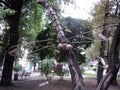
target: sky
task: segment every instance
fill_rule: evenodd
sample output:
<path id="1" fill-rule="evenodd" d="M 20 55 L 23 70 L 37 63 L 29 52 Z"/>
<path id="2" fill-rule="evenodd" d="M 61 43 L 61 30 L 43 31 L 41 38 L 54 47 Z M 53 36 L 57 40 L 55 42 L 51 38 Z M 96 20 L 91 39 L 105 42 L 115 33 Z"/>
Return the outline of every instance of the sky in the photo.
<path id="1" fill-rule="evenodd" d="M 74 17 L 72 18 L 77 18 L 86 19 L 91 18 L 90 13 L 91 10 L 94 4 L 100 1 L 101 0 L 75 0 L 76 2 L 76 4 L 74 8 L 72 5 L 66 6 L 68 7 L 63 7 L 64 11 L 65 12 L 61 14 L 66 17 L 67 16 Z M 75 9 L 75 7 L 76 7 L 76 8 Z"/>

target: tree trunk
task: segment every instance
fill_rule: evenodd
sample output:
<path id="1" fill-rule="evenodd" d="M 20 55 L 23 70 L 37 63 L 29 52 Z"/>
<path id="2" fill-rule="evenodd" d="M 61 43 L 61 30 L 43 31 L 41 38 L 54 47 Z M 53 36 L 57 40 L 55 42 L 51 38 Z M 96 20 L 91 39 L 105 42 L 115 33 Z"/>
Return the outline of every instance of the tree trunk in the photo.
<path id="1" fill-rule="evenodd" d="M 18 33 L 19 35 L 18 30 L 19 22 L 20 18 L 21 10 L 23 2 L 23 0 L 16 0 L 18 1 L 14 0 L 10 1 L 12 0 L 8 0 L 8 2 L 7 2 L 10 6 L 11 9 L 16 11 L 15 12 L 13 15 L 8 15 L 7 14 L 6 19 L 10 27 L 9 32 L 10 30 L 10 36 L 9 45 L 7 51 L 11 50 L 9 49 L 13 50 L 15 48 L 17 48 L 16 44 L 17 45 L 18 43 Z M 12 56 L 8 51 L 6 54 L 4 65 L 2 76 L 1 83 L 2 86 L 8 86 L 12 84 L 12 72 L 14 60 L 14 56 Z M 15 46 L 14 48 L 12 47 Z"/>
<path id="2" fill-rule="evenodd" d="M 4 30 L 5 32 L 3 40 L 4 46 L 1 48 L 5 48 L 4 49 L 1 56 L 0 62 L 0 66 L 3 66 L 4 60 L 6 53 L 6 49 L 8 45 L 9 35 L 9 31 L 5 28 Z"/>
<path id="3" fill-rule="evenodd" d="M 2 67 L 3 61 L 3 55 L 0 55 L 0 67 Z"/>
<path id="4" fill-rule="evenodd" d="M 97 85 L 98 85 L 103 77 L 103 69 L 104 71 L 103 64 L 99 61 L 98 60 L 98 64 L 97 73 Z"/>
<path id="5" fill-rule="evenodd" d="M 13 61 L 14 57 L 12 56 L 10 56 L 7 52 L 4 64 L 3 73 L 2 74 L 1 85 L 8 86 L 6 85 L 11 85 L 12 83 L 11 84 L 12 75 L 12 71 L 13 65 L 14 59 Z"/>
<path id="6" fill-rule="evenodd" d="M 45 7 L 50 13 L 51 17 L 56 29 L 57 35 L 58 33 L 58 37 L 60 40 L 60 42 L 66 42 L 67 38 L 66 40 L 63 30 L 63 28 L 61 26 L 57 16 L 56 13 L 52 7 L 48 2 L 47 0 L 37 0 L 37 2 Z"/>
<path id="7" fill-rule="evenodd" d="M 119 70 L 119 68 L 117 68 L 115 74 L 115 75 L 112 80 L 113 80 L 111 84 L 111 85 L 118 86 L 117 79 L 117 74 Z"/>
<path id="8" fill-rule="evenodd" d="M 63 50 L 67 52 L 66 55 L 70 70 L 72 81 L 73 85 L 72 90 L 83 90 L 83 81 L 82 74 L 81 74 L 77 59 L 76 58 L 72 49 L 68 50 Z M 61 44 L 62 42 L 61 46 L 62 45 L 66 47 L 68 43 L 70 43 L 68 39 L 66 38 L 64 34 L 63 29 L 60 24 L 57 16 L 56 13 L 49 3 L 48 4 L 47 0 L 37 0 L 38 3 L 41 4 L 49 11 L 55 26 L 57 34 L 58 34 L 58 37 L 60 41 Z"/>
<path id="9" fill-rule="evenodd" d="M 114 35 L 110 49 L 109 60 L 109 64 L 108 71 L 106 75 L 101 81 L 96 89 L 97 90 L 107 90 L 109 86 L 112 82 L 116 76 L 117 72 L 118 74 L 118 69 L 120 68 L 119 55 L 118 51 L 119 51 L 120 37 L 120 22 L 117 26 L 117 28 Z"/>
<path id="10" fill-rule="evenodd" d="M 105 5 L 104 14 L 105 12 L 104 17 L 103 31 L 102 34 L 105 35 L 106 35 L 107 30 L 106 25 L 107 25 L 106 20 L 108 16 L 108 11 L 109 5 L 108 7 L 109 3 L 109 0 L 107 0 Z M 98 64 L 97 77 L 97 86 L 103 77 L 103 73 L 104 67 L 103 69 L 103 65 L 99 60 Z M 105 43 L 107 42 L 102 40 L 101 42 L 100 55 L 103 59 L 105 56 L 104 57 L 105 52 L 104 54 L 105 48 Z"/>
<path id="11" fill-rule="evenodd" d="M 74 52 L 71 50 L 70 50 L 66 52 L 66 55 L 69 67 L 71 75 L 72 83 L 72 90 L 83 90 L 84 89 L 83 84 L 83 79 L 81 71 L 80 73 L 80 68 L 78 64 L 78 62 L 75 55 L 74 56 Z"/>
<path id="12" fill-rule="evenodd" d="M 36 71 L 35 66 L 36 68 L 36 63 L 35 62 L 33 63 L 34 69 L 34 73 Z"/>

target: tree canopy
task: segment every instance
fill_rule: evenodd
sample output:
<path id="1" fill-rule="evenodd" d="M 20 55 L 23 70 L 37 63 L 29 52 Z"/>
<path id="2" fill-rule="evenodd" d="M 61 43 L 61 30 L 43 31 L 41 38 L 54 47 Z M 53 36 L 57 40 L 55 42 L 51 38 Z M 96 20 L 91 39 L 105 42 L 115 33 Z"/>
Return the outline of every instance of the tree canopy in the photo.
<path id="1" fill-rule="evenodd" d="M 72 73 L 74 70 L 72 66 L 71 61 L 71 60 L 75 60 L 76 61 L 72 61 L 74 63 L 74 66 L 83 63 L 85 60 L 85 55 L 82 54 L 82 52 L 85 52 L 88 59 L 93 59 L 97 56 L 100 55 L 104 58 L 108 60 L 109 63 L 113 64 L 113 68 L 110 68 L 110 64 L 109 65 L 110 71 L 107 75 L 113 74 L 111 75 L 116 76 L 117 71 L 119 68 L 117 62 L 119 57 L 117 52 L 119 52 L 119 45 L 120 13 L 120 1 L 118 0 L 102 0 L 96 4 L 95 5 L 91 13 L 93 17 L 92 20 L 88 20 L 77 19 L 69 17 L 62 17 L 61 14 L 61 8 L 62 4 L 68 5 L 69 4 L 73 4 L 76 2 L 73 0 L 49 0 L 50 6 L 47 2 L 39 2 L 39 4 L 34 0 L 17 0 L 19 1 L 13 0 L 1 0 L 0 3 L 0 30 L 1 28 L 0 35 L 0 55 L 3 55 L 5 58 L 4 65 L 3 74 L 1 82 L 2 85 L 9 85 L 11 84 L 12 76 L 12 71 L 14 62 L 16 58 L 15 58 L 16 54 L 15 53 L 19 54 L 17 58 L 21 58 L 26 50 L 28 50 L 28 56 L 29 60 L 33 63 L 36 63 L 47 58 L 47 59 L 54 58 L 60 62 L 65 61 L 66 57 L 67 59 L 71 70 L 71 75 L 75 76 L 76 72 Z M 62 53 L 58 50 L 57 46 L 60 41 L 63 45 L 67 45 L 65 47 L 69 44 L 70 44 L 69 50 L 71 47 L 72 49 L 67 51 L 67 50 Z M 79 74 L 79 67 L 75 67 L 75 69 L 78 73 L 77 74 L 78 78 L 83 75 Z M 72 81 L 77 80 L 76 77 L 72 77 Z M 11 54 L 8 52 L 16 50 L 18 50 Z M 81 82 L 79 83 L 73 82 L 73 84 L 80 84 Z M 102 83 L 106 83 L 108 82 L 104 80 Z M 78 62 L 77 60 L 74 55 L 76 55 L 78 59 Z M 57 33 L 60 36 L 58 37 L 57 38 Z M 60 26 L 62 26 L 63 30 L 61 29 Z M 20 52 L 20 50 L 22 54 L 20 55 L 19 51 Z M 61 37 L 59 34 L 62 34 Z M 111 78 L 113 77 L 108 76 Z M 105 86 L 106 89 L 109 85 L 107 87 Z M 115 70 L 115 72 L 112 71 Z M 39 1 L 41 0 L 36 0 Z M 65 37 L 64 35 L 65 32 Z"/>

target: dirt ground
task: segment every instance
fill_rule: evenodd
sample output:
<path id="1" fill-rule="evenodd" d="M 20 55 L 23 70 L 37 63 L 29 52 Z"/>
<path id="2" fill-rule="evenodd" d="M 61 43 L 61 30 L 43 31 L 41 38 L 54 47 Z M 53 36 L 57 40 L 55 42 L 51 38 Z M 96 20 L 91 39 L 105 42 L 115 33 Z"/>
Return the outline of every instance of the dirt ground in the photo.
<path id="1" fill-rule="evenodd" d="M 72 86 L 70 78 L 67 77 L 63 79 L 65 80 L 61 81 L 63 80 L 59 80 L 59 78 L 54 78 L 48 82 L 45 78 L 37 77 L 38 78 L 34 78 L 30 79 L 32 78 L 26 80 L 24 79 L 25 80 L 13 81 L 13 86 L 7 87 L 0 87 L 0 90 L 71 90 L 71 84 Z M 86 77 L 88 78 L 84 78 L 85 88 L 85 90 L 95 90 L 96 80 L 95 78 L 90 78 Z M 119 86 L 109 86 L 111 87 L 107 90 L 120 90 L 120 80 L 119 82 Z"/>

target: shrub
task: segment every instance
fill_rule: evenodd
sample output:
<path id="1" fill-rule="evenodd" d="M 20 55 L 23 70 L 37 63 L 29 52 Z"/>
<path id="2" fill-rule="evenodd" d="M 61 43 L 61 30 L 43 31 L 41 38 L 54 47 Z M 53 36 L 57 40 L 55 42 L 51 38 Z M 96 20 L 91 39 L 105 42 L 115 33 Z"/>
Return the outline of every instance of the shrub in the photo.
<path id="1" fill-rule="evenodd" d="M 53 61 L 54 60 L 48 59 L 46 59 L 42 61 L 41 64 L 41 71 L 44 75 L 45 73 L 45 76 L 49 77 L 48 76 L 51 72 L 53 69 L 53 64 L 54 66 Z"/>
<path id="2" fill-rule="evenodd" d="M 13 66 L 13 70 L 16 72 L 17 72 L 22 70 L 22 66 L 20 65 L 18 65 L 14 67 Z"/>
<path id="3" fill-rule="evenodd" d="M 97 70 L 95 66 L 91 68 L 94 72 L 95 71 Z"/>

